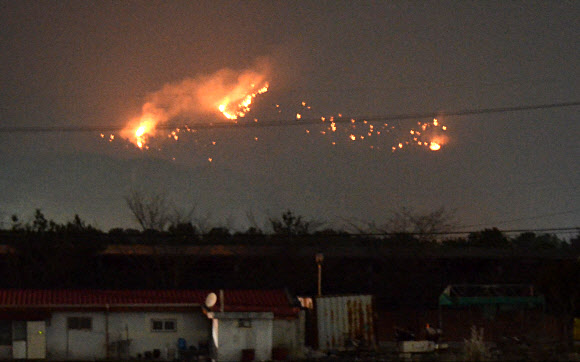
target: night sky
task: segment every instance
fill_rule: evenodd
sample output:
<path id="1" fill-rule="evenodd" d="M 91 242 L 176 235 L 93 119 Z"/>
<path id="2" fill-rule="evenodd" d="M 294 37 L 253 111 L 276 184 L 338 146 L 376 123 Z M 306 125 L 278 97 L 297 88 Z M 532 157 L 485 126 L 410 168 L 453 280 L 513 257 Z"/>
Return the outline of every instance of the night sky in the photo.
<path id="1" fill-rule="evenodd" d="M 133 190 L 164 195 L 181 211 L 195 207 L 195 219 L 241 231 L 254 223 L 263 228 L 267 218 L 288 210 L 336 226 L 352 223 L 382 223 L 403 207 L 423 214 L 442 207 L 455 212 L 462 230 L 575 227 L 580 225 L 580 131 L 578 106 L 446 117 L 455 111 L 580 102 L 580 3 L 576 1 L 223 1 L 0 1 L 0 208 L 0 219 L 7 228 L 12 213 L 29 220 L 37 207 L 55 221 L 71 220 L 75 214 L 100 229 L 137 227 L 123 199 Z M 269 91 L 255 98 L 252 109 L 236 128 L 202 128 L 169 140 L 166 129 L 158 132 L 149 150 L 142 150 L 120 137 L 118 130 L 140 114 L 143 104 L 165 86 L 188 80 L 196 84 L 226 69 L 238 73 L 267 63 Z M 439 133 L 445 137 L 440 151 L 403 143 L 431 117 L 369 122 L 363 120 L 427 113 L 438 113 Z M 194 103 L 191 110 L 168 120 L 173 125 L 227 122 L 221 114 L 203 109 Z M 256 118 L 261 125 L 276 121 L 277 127 L 245 127 Z M 329 131 L 329 117 L 339 119 L 336 132 Z M 319 122 L 297 124 L 296 114 Z M 14 127 L 31 127 L 31 132 L 14 132 Z M 70 131 L 85 126 L 86 132 Z"/>

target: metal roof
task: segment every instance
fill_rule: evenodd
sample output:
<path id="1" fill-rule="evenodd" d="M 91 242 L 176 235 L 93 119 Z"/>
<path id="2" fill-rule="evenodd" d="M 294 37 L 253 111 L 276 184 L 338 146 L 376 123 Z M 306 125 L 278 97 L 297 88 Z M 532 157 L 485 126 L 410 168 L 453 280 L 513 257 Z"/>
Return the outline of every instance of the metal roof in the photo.
<path id="1" fill-rule="evenodd" d="M 515 304 L 532 306 L 545 304 L 545 298 L 537 293 L 533 285 L 523 284 L 497 284 L 485 285 L 467 284 L 465 285 L 448 285 L 439 297 L 439 305 L 444 306 L 490 305 L 494 304 L 517 305 Z"/>
<path id="2" fill-rule="evenodd" d="M 123 305 L 144 304 L 142 305 L 155 304 L 199 304 L 203 303 L 204 299 L 209 292 L 193 290 L 41 290 L 19 289 L 8 289 L 4 290 L 0 290 L 0 306 L 4 307 L 9 306 L 33 306 L 56 305 Z"/>
<path id="3" fill-rule="evenodd" d="M 0 311 L 17 310 L 42 310 L 46 311 L 87 309 L 104 310 L 141 310 L 145 309 L 182 310 L 186 308 L 200 308 L 205 302 L 207 296 L 212 292 L 216 293 L 218 300 L 212 310 L 216 310 L 221 307 L 220 295 L 224 296 L 224 311 L 273 312 L 275 316 L 294 316 L 299 309 L 295 307 L 284 290 L 224 290 L 223 294 L 218 290 L 95 290 L 91 289 L 77 290 L 0 289 Z"/>

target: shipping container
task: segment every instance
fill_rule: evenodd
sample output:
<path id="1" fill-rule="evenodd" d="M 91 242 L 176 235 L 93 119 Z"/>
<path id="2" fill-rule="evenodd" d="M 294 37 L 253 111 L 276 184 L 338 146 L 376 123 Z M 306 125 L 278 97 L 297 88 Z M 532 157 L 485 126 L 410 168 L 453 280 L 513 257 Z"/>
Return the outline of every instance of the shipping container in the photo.
<path id="1" fill-rule="evenodd" d="M 315 303 L 317 325 L 318 347 L 321 350 L 343 350 L 353 348 L 375 348 L 375 333 L 373 313 L 373 297 L 370 295 L 345 295 L 343 296 L 324 296 L 316 298 Z"/>

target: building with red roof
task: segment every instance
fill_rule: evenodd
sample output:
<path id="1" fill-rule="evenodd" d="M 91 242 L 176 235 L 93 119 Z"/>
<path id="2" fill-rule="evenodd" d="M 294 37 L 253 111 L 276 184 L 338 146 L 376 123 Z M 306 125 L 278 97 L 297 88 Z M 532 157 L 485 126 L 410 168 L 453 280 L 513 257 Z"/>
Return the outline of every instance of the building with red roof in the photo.
<path id="1" fill-rule="evenodd" d="M 271 360 L 273 348 L 285 348 L 289 353 L 300 354 L 304 339 L 304 320 L 294 299 L 284 290 L 146 290 L 29 290 L 7 289 L 0 291 L 0 359 L 91 360 L 118 358 L 150 358 L 172 360 L 182 355 L 213 353 L 213 357 L 219 360 L 241 359 L 243 351 L 252 351 L 257 360 Z"/>

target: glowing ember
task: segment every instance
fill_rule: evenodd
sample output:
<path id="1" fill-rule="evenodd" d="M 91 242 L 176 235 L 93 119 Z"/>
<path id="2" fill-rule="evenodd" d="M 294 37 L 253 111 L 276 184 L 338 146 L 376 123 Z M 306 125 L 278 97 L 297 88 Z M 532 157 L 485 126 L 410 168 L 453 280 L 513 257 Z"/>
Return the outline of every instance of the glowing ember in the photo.
<path id="1" fill-rule="evenodd" d="M 429 147 L 432 151 L 436 151 L 440 150 L 441 146 L 441 145 L 435 142 L 431 142 L 429 146 Z"/>

